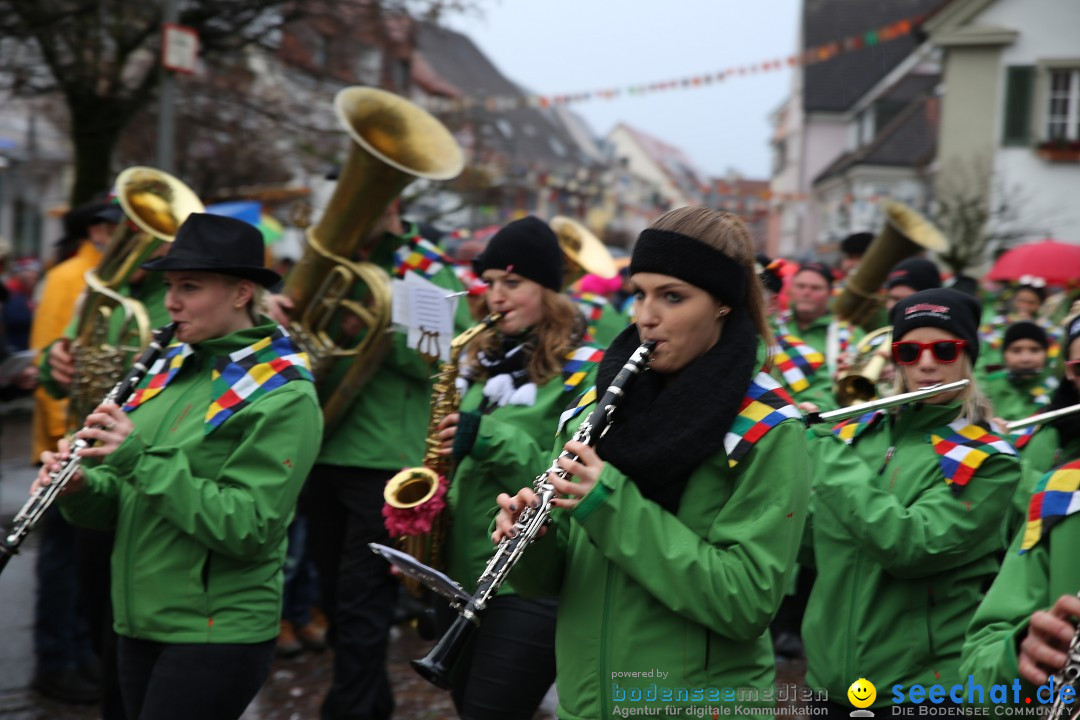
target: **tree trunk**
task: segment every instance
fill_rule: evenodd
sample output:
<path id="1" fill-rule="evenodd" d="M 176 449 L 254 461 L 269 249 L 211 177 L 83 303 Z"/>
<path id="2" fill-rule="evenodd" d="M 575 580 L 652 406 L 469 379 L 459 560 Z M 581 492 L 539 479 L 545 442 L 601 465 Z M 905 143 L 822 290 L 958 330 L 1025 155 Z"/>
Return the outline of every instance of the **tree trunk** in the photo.
<path id="1" fill-rule="evenodd" d="M 71 207 L 93 200 L 110 190 L 114 174 L 112 156 L 119 137 L 127 122 L 128 115 L 120 110 L 109 111 L 118 104 L 95 98 L 70 99 L 69 104 L 72 120 L 71 137 L 74 148 L 75 176 L 71 197 Z"/>

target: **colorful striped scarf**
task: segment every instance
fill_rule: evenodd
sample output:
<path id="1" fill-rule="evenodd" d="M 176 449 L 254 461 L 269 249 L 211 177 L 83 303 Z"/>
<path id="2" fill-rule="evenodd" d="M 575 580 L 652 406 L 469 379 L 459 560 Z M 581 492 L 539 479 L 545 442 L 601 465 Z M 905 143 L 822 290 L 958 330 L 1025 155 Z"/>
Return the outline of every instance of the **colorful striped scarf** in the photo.
<path id="1" fill-rule="evenodd" d="M 1016 456 L 1016 451 L 1009 443 L 978 425 L 971 424 L 966 418 L 959 418 L 943 427 L 930 432 L 930 438 L 933 448 L 940 456 L 940 465 L 947 482 L 956 494 L 960 493 L 986 459 L 991 455 L 998 454 Z"/>
<path id="2" fill-rule="evenodd" d="M 591 366 L 600 362 L 605 352 L 598 348 L 590 346 L 582 346 L 566 354 L 567 361 L 563 367 L 562 374 L 564 384 L 563 389 L 567 392 L 576 388 L 586 376 Z"/>
<path id="3" fill-rule="evenodd" d="M 735 467 L 758 441 L 771 429 L 787 419 L 801 419 L 802 415 L 789 394 L 769 374 L 759 373 L 753 380 L 741 405 L 740 410 L 724 439 L 724 445 L 730 467 Z"/>

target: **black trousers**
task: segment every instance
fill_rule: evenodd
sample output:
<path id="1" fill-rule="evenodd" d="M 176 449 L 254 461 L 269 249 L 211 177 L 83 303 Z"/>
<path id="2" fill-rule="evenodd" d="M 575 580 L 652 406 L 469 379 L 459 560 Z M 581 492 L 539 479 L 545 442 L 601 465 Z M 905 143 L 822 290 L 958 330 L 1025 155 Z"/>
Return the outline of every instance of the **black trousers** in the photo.
<path id="1" fill-rule="evenodd" d="M 118 644 L 119 680 L 127 715 L 132 720 L 238 720 L 268 676 L 275 651 L 275 640 L 254 644 L 167 644 L 119 636 Z"/>
<path id="2" fill-rule="evenodd" d="M 531 720 L 555 678 L 555 622 L 558 602 L 554 599 L 526 599 L 516 595 L 502 595 L 493 599 L 488 606 L 469 647 L 463 653 L 455 673 L 451 697 L 462 720 Z"/>
<path id="3" fill-rule="evenodd" d="M 111 586 L 111 556 L 115 537 L 115 533 L 76 527 L 76 567 L 88 624 L 91 643 L 100 663 L 102 696 L 102 714 L 104 720 L 126 720 L 119 684 L 117 668 L 117 636 L 113 628 L 113 616 L 110 590 Z"/>
<path id="4" fill-rule="evenodd" d="M 381 512 L 384 486 L 394 472 L 316 464 L 305 488 L 304 508 L 308 518 L 310 551 L 318 572 L 323 609 L 329 619 L 328 642 L 334 650 L 333 679 L 321 711 L 322 720 L 387 720 L 393 714 L 394 704 L 387 668 L 387 653 L 399 582 L 390 574 L 390 566 L 367 547 L 369 542 L 390 543 Z"/>

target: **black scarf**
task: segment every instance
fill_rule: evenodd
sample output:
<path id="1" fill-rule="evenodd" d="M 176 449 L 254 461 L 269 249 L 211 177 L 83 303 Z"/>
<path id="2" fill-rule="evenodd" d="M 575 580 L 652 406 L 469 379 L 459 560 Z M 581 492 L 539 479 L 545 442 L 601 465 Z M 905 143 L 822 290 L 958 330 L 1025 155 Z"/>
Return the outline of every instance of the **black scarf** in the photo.
<path id="1" fill-rule="evenodd" d="M 1046 411 L 1061 409 L 1080 403 L 1080 393 L 1073 382 L 1066 376 L 1054 391 L 1050 404 Z M 1059 432 L 1059 444 L 1063 447 L 1076 439 L 1080 438 L 1080 412 L 1060 418 L 1050 423 Z"/>
<path id="2" fill-rule="evenodd" d="M 638 486 L 643 495 L 673 513 L 677 512 L 681 497 L 692 472 L 703 462 L 723 448 L 724 438 L 739 412 L 742 401 L 755 374 L 758 338 L 751 320 L 744 309 L 735 311 L 726 322 L 719 342 L 672 378 L 649 371 L 638 377 L 617 406 L 609 432 L 597 443 L 598 454 L 617 468 Z M 612 342 L 598 369 L 597 390 L 601 395 L 641 341 L 636 325 L 631 325 Z"/>

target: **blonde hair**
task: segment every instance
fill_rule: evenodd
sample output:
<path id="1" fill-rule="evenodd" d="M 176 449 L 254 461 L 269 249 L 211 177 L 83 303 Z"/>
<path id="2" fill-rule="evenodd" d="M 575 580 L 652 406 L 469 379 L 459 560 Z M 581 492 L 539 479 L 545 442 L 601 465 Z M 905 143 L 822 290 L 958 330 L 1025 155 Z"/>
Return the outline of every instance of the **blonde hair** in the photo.
<path id="1" fill-rule="evenodd" d="M 262 316 L 267 314 L 266 302 L 267 291 L 265 287 L 253 280 L 232 275 L 228 275 L 222 274 L 233 288 L 241 282 L 247 281 L 252 283 L 252 295 L 245 308 L 249 318 L 255 326 L 262 324 Z"/>
<path id="2" fill-rule="evenodd" d="M 774 344 L 761 282 L 755 270 L 755 246 L 749 231 L 741 219 L 735 214 L 702 207 L 683 207 L 663 213 L 650 224 L 649 228 L 679 233 L 692 238 L 720 252 L 738 262 L 746 274 L 746 295 L 743 302 L 759 336 L 770 349 Z"/>
<path id="3" fill-rule="evenodd" d="M 994 417 L 993 407 L 988 397 L 980 390 L 975 381 L 972 362 L 970 357 L 965 351 L 957 362 L 961 363 L 964 378 L 970 381 L 969 385 L 961 392 L 962 406 L 960 416 L 975 424 L 984 424 Z M 894 382 L 894 394 L 909 392 L 913 388 L 908 388 L 905 381 L 903 372 L 898 366 Z M 896 408 L 892 412 L 898 412 L 900 408 Z"/>
<path id="4" fill-rule="evenodd" d="M 532 330 L 535 343 L 527 363 L 526 368 L 530 381 L 542 386 L 559 374 L 566 363 L 566 355 L 578 347 L 584 330 L 584 318 L 571 299 L 565 295 L 543 287 L 541 302 L 541 319 Z M 467 353 L 470 365 L 480 368 L 475 356 L 482 350 L 491 353 L 497 351 L 502 342 L 501 335 L 489 333 L 471 344 Z"/>

